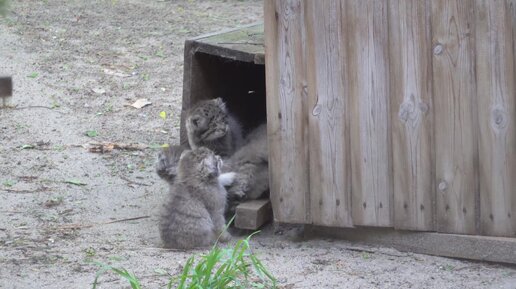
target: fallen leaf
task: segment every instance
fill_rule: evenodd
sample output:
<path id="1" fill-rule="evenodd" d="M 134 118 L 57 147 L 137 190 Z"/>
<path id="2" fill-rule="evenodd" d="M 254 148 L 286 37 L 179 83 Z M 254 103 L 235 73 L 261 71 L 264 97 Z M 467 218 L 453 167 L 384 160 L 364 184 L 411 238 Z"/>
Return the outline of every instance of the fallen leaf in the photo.
<path id="1" fill-rule="evenodd" d="M 149 147 L 149 148 L 154 149 L 161 149 L 162 147 L 162 145 L 158 144 L 151 144 Z"/>
<path id="2" fill-rule="evenodd" d="M 156 52 L 156 56 L 161 58 L 165 58 L 164 52 L 161 50 L 160 50 Z"/>
<path id="3" fill-rule="evenodd" d="M 92 91 L 95 93 L 99 94 L 103 94 L 107 91 L 105 89 L 98 87 L 96 88 L 92 88 Z"/>
<path id="4" fill-rule="evenodd" d="M 85 134 L 89 137 L 94 137 L 98 136 L 98 132 L 94 130 L 89 130 L 88 132 L 87 130 Z"/>
<path id="5" fill-rule="evenodd" d="M 137 101 L 132 104 L 131 105 L 131 106 L 136 108 L 139 109 L 152 104 L 148 99 L 138 99 Z"/>
<path id="6" fill-rule="evenodd" d="M 166 270 L 159 268 L 158 268 L 154 270 L 154 272 L 160 275 L 169 275 L 169 274 Z"/>
<path id="7" fill-rule="evenodd" d="M 164 120 L 166 120 L 167 114 L 165 111 L 161 111 L 159 114 L 160 117 Z"/>
<path id="8" fill-rule="evenodd" d="M 34 72 L 28 75 L 27 76 L 27 77 L 32 78 L 36 78 L 40 75 L 36 72 Z"/>
<path id="9" fill-rule="evenodd" d="M 11 187 L 15 184 L 14 181 L 10 180 L 5 180 L 3 183 L 3 185 L 7 187 Z"/>
<path id="10" fill-rule="evenodd" d="M 130 77 L 131 75 L 129 74 L 118 71 L 117 71 L 110 69 L 105 68 L 104 70 L 103 70 L 105 74 L 120 77 Z"/>

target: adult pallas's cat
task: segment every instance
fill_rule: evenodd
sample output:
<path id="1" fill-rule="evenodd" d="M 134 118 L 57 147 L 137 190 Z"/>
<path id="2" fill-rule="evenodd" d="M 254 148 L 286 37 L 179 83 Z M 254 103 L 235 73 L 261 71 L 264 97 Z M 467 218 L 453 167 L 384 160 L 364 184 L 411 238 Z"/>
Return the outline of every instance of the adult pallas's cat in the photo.
<path id="1" fill-rule="evenodd" d="M 235 178 L 233 183 L 227 187 L 228 195 L 228 202 L 226 210 L 227 216 L 233 216 L 235 208 L 242 200 L 251 200 L 265 197 L 268 192 L 269 188 L 268 161 L 267 136 L 266 124 L 263 124 L 253 130 L 246 138 L 245 144 L 228 159 L 225 162 L 223 171 L 228 171 L 235 172 Z"/>
<path id="2" fill-rule="evenodd" d="M 186 120 L 186 130 L 189 144 L 191 148 L 206 147 L 210 149 L 220 156 L 225 158 L 231 156 L 241 145 L 243 141 L 241 125 L 238 122 L 228 111 L 225 104 L 221 98 L 201 101 L 193 106 L 187 113 Z"/>

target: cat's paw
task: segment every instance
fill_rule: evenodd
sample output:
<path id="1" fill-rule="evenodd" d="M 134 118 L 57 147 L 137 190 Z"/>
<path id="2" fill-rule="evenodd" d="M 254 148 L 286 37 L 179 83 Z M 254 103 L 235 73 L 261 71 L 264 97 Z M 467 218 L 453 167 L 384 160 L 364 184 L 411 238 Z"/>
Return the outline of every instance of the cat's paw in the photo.
<path id="1" fill-rule="evenodd" d="M 220 184 L 224 186 L 229 186 L 234 182 L 236 175 L 236 173 L 234 172 L 230 172 L 228 173 L 224 173 L 220 175 L 219 175 L 218 179 Z"/>
<path id="2" fill-rule="evenodd" d="M 242 200 L 246 198 L 246 195 L 244 191 L 232 188 L 231 190 L 228 190 L 228 194 L 231 199 L 238 200 Z"/>
<path id="3" fill-rule="evenodd" d="M 168 164 L 167 157 L 164 151 L 160 151 L 158 154 L 157 161 L 155 166 L 158 173 L 163 172 L 165 172 L 166 169 Z"/>
<path id="4" fill-rule="evenodd" d="M 158 159 L 155 166 L 156 171 L 159 177 L 168 182 L 172 183 L 174 180 L 177 174 L 177 168 L 172 164 L 170 162 L 165 152 L 160 152 L 158 156 Z"/>

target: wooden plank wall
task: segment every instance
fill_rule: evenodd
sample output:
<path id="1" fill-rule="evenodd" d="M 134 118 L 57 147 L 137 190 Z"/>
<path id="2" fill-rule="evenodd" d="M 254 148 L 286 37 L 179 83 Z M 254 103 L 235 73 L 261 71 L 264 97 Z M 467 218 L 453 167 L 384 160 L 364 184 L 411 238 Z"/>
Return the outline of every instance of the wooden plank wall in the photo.
<path id="1" fill-rule="evenodd" d="M 434 133 L 435 139 L 435 151 L 437 195 L 436 199 L 437 231 L 472 234 L 476 232 L 475 218 L 477 213 L 476 202 L 478 198 L 478 188 L 477 183 L 478 177 L 477 124 L 477 100 L 475 88 L 474 28 L 473 24 L 474 16 L 473 5 L 465 5 L 460 1 L 436 0 L 431 3 L 432 24 L 433 82 L 433 92 L 435 127 Z"/>
<path id="2" fill-rule="evenodd" d="M 269 11 L 265 16 L 264 27 L 268 49 L 266 60 L 267 88 L 267 108 L 269 157 L 272 161 L 273 168 L 269 178 L 271 190 L 275 192 L 271 195 L 271 199 L 276 218 L 284 222 L 299 223 L 306 223 L 311 222 L 310 213 L 309 174 L 307 120 L 307 110 L 308 94 L 306 82 L 306 33 L 304 29 L 304 7 L 299 0 L 288 0 L 286 1 L 264 1 L 265 11 Z M 281 17 L 274 11 L 281 11 Z"/>
<path id="3" fill-rule="evenodd" d="M 480 130 L 479 137 L 480 165 L 480 227 L 483 234 L 490 235 L 508 235 L 515 236 L 516 228 L 516 117 L 514 57 L 515 51 L 515 27 L 514 1 L 496 1 L 484 0 L 475 2 L 477 7 L 475 21 L 476 33 L 477 67 L 477 90 L 479 102 L 479 116 Z"/>
<path id="4" fill-rule="evenodd" d="M 434 223 L 434 189 L 433 184 L 434 174 L 433 120 L 432 97 L 432 86 L 431 55 L 425 51 L 431 45 L 430 26 L 430 11 L 428 2 L 407 0 L 389 1 L 389 55 L 390 67 L 389 76 L 391 84 L 390 88 L 392 144 L 393 164 L 394 219 L 395 227 L 400 229 L 421 230 L 432 230 Z"/>
<path id="5" fill-rule="evenodd" d="M 349 104 L 347 99 L 342 97 L 347 88 L 346 77 L 346 49 L 339 49 L 347 44 L 345 32 L 340 24 L 341 14 L 340 1 L 335 0 L 321 2 L 311 1 L 307 4 L 305 15 L 307 26 L 307 60 L 308 66 L 314 69 L 307 69 L 308 106 L 308 125 L 310 161 L 309 172 L 310 192 L 318 191 L 322 193 L 310 195 L 310 215 L 314 224 L 332 226 L 352 226 L 351 209 L 351 188 L 346 185 L 350 183 L 350 148 L 349 139 L 345 137 L 349 132 L 347 111 Z M 327 33 L 318 33 L 318 31 L 327 31 Z M 315 17 L 322 14 L 322 18 Z"/>
<path id="6" fill-rule="evenodd" d="M 340 0 L 317 1 L 303 0 L 265 0 L 267 99 L 270 157 L 271 197 L 276 221 L 340 227 L 365 226 L 392 227 L 401 229 L 516 237 L 516 57 L 516 0 L 432 0 L 424 1 L 402 0 Z"/>

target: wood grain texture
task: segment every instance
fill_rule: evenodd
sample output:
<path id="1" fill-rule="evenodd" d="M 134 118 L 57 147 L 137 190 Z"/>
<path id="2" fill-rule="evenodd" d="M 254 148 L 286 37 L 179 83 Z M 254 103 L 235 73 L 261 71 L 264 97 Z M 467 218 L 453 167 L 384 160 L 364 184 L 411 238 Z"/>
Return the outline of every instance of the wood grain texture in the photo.
<path id="1" fill-rule="evenodd" d="M 392 226 L 392 177 L 389 105 L 388 50 L 388 40 L 387 1 L 365 0 L 363 1 L 344 1 L 344 20 L 343 27 L 349 30 L 347 66 L 349 78 L 350 126 L 352 177 L 352 217 L 355 225 L 381 226 Z"/>
<path id="2" fill-rule="evenodd" d="M 480 137 L 479 143 L 480 157 L 480 185 L 481 201 L 480 227 L 483 234 L 501 236 L 516 236 L 516 115 L 514 57 L 514 16 L 514 1 L 480 1 L 476 2 L 476 39 L 477 61 L 477 89 L 479 96 Z"/>
<path id="3" fill-rule="evenodd" d="M 314 1 L 306 1 L 307 52 L 308 70 L 308 105 L 309 137 L 310 169 L 310 198 L 312 223 L 319 225 L 349 227 L 353 224 L 351 216 L 350 156 L 348 131 L 347 108 L 346 77 L 344 60 L 346 56 L 346 40 L 345 28 L 341 23 L 341 1 L 336 0 L 318 2 Z"/>
<path id="4" fill-rule="evenodd" d="M 197 60 L 194 56 L 194 51 L 196 46 L 193 40 L 186 40 L 184 47 L 184 59 L 183 82 L 182 107 L 181 113 L 180 126 L 180 141 L 181 145 L 188 145 L 188 140 L 186 130 L 185 122 L 186 118 L 186 114 L 188 110 L 194 102 L 196 101 L 192 102 L 192 98 L 195 98 L 196 90 L 195 92 L 196 87 L 201 87 L 204 83 L 198 83 L 193 87 L 192 82 L 200 73 L 199 65 Z"/>
<path id="5" fill-rule="evenodd" d="M 435 114 L 435 132 L 437 203 L 437 230 L 443 232 L 472 234 L 476 232 L 476 226 L 475 217 L 477 213 L 476 202 L 478 195 L 478 164 L 477 131 L 478 126 L 475 81 L 473 30 L 474 11 L 472 6 L 455 0 L 438 0 L 432 2 L 433 64 L 433 83 Z"/>
<path id="6" fill-rule="evenodd" d="M 307 89 L 306 78 L 306 68 L 304 16 L 302 0 L 289 0 L 285 1 L 273 0 L 264 2 L 265 26 L 267 101 L 270 185 L 274 216 L 277 221 L 289 223 L 310 223 L 309 185 L 308 139 L 308 124 L 306 110 Z"/>
<path id="7" fill-rule="evenodd" d="M 435 199 L 434 189 L 433 114 L 432 91 L 431 80 L 432 76 L 431 55 L 430 15 L 431 9 L 428 1 L 392 0 L 389 4 L 389 54 L 391 114 L 392 131 L 394 202 L 394 228 L 414 230 L 434 230 L 434 210 L 433 206 Z"/>

